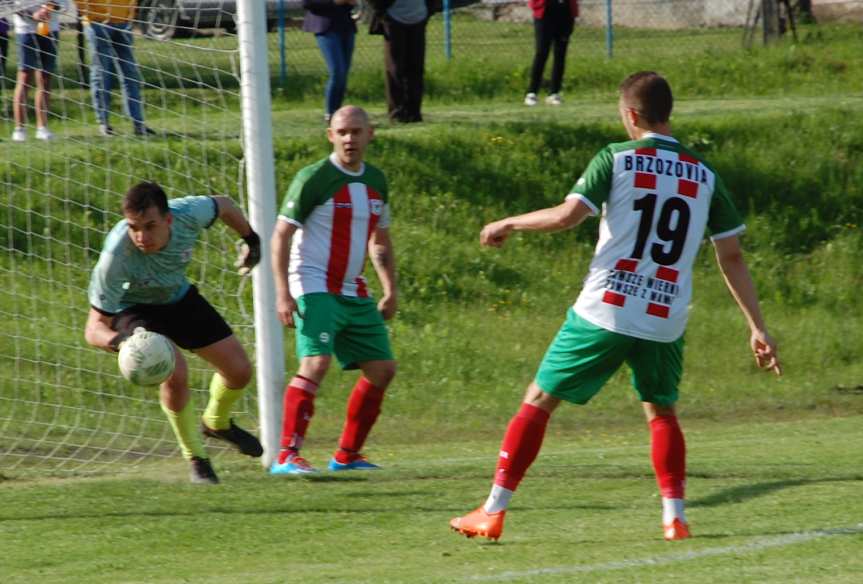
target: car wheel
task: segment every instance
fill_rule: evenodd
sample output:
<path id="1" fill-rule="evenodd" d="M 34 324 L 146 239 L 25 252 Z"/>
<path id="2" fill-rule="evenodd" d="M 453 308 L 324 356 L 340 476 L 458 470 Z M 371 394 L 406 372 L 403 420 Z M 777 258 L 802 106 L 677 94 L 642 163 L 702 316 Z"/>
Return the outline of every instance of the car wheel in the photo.
<path id="1" fill-rule="evenodd" d="M 145 4 L 143 2 L 141 9 L 142 13 L 141 17 L 143 32 L 149 37 L 158 40 L 168 40 L 174 37 L 177 32 L 178 12 L 176 5 L 176 0 L 147 0 Z"/>

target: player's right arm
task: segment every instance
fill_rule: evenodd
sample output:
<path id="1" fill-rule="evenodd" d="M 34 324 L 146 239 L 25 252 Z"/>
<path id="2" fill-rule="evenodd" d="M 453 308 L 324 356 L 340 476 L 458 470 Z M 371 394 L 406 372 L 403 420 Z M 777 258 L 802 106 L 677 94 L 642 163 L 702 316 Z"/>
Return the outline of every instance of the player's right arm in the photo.
<path id="1" fill-rule="evenodd" d="M 117 352 L 121 343 L 128 337 L 118 332 L 111 328 L 112 315 L 107 315 L 90 306 L 87 322 L 85 328 L 85 339 L 88 344 L 97 348 L 110 352 Z"/>
<path id="2" fill-rule="evenodd" d="M 750 328 L 750 343 L 757 365 L 761 368 L 774 371 L 777 375 L 781 375 L 781 365 L 778 357 L 777 344 L 767 331 L 766 325 L 760 310 L 757 292 L 744 258 L 738 237 L 734 235 L 713 240 L 717 260 L 727 286 L 744 315 Z"/>
<path id="3" fill-rule="evenodd" d="M 285 326 L 294 327 L 293 314 L 297 308 L 296 301 L 290 294 L 288 268 L 292 239 L 297 229 L 295 224 L 282 220 L 278 220 L 271 240 L 271 262 L 275 280 L 276 294 L 276 305 L 278 318 Z"/>
<path id="4" fill-rule="evenodd" d="M 562 203 L 556 206 L 506 218 L 486 225 L 482 230 L 480 236 L 480 244 L 486 246 L 501 247 L 512 231 L 520 230 L 535 231 L 556 231 L 569 229 L 578 225 L 594 211 L 582 200 L 578 198 L 568 198 Z"/>

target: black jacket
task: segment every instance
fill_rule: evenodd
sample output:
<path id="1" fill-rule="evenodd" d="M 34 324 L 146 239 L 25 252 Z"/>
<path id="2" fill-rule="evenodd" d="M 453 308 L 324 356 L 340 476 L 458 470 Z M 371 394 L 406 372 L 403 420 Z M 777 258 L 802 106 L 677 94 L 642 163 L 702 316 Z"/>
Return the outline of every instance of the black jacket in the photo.
<path id="1" fill-rule="evenodd" d="M 352 7 L 348 5 L 336 5 L 333 0 L 303 0 L 303 6 L 306 10 L 303 22 L 303 31 L 319 34 L 330 32 L 343 33 L 355 33 L 357 29 L 351 14 Z"/>

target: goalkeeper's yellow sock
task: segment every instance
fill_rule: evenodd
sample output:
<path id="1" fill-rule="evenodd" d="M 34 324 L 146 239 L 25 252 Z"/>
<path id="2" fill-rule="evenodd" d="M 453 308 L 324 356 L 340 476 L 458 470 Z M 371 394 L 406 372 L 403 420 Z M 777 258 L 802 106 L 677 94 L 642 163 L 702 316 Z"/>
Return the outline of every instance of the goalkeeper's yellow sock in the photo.
<path id="1" fill-rule="evenodd" d="M 181 411 L 177 412 L 171 410 L 163 403 L 161 404 L 162 408 L 166 415 L 177 439 L 182 452 L 183 457 L 188 460 L 193 457 L 208 458 L 201 437 L 196 418 L 192 399 L 190 398 L 186 405 Z"/>
<path id="2" fill-rule="evenodd" d="M 219 373 L 215 373 L 210 384 L 210 399 L 202 417 L 205 424 L 210 428 L 216 430 L 224 430 L 230 428 L 230 415 L 233 405 L 243 394 L 243 388 L 236 389 L 228 388 L 225 384 L 224 378 Z"/>

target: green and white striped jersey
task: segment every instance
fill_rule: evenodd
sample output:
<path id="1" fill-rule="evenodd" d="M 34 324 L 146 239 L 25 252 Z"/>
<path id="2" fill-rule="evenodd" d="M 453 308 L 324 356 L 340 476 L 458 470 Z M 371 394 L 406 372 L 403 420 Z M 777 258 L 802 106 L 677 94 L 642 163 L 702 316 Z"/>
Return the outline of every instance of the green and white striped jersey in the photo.
<path id="1" fill-rule="evenodd" d="M 574 306 L 576 313 L 589 322 L 611 331 L 653 341 L 670 342 L 679 338 L 685 330 L 692 290 L 692 266 L 705 232 L 714 240 L 739 234 L 744 226 L 720 177 L 701 157 L 682 146 L 672 137 L 650 133 L 640 140 L 608 145 L 596 155 L 566 198 L 579 198 L 596 214 L 601 214 L 598 243 L 582 290 Z"/>
<path id="2" fill-rule="evenodd" d="M 368 242 L 375 229 L 389 227 L 390 218 L 387 183 L 383 172 L 369 164 L 364 164 L 359 172 L 352 172 L 339 164 L 335 155 L 331 156 L 304 168 L 296 175 L 282 203 L 279 218 L 299 227 L 292 240 L 289 264 L 289 284 L 291 294 L 295 299 L 305 294 L 321 292 L 356 297 L 369 297 L 366 279 L 362 275 L 366 259 Z"/>

